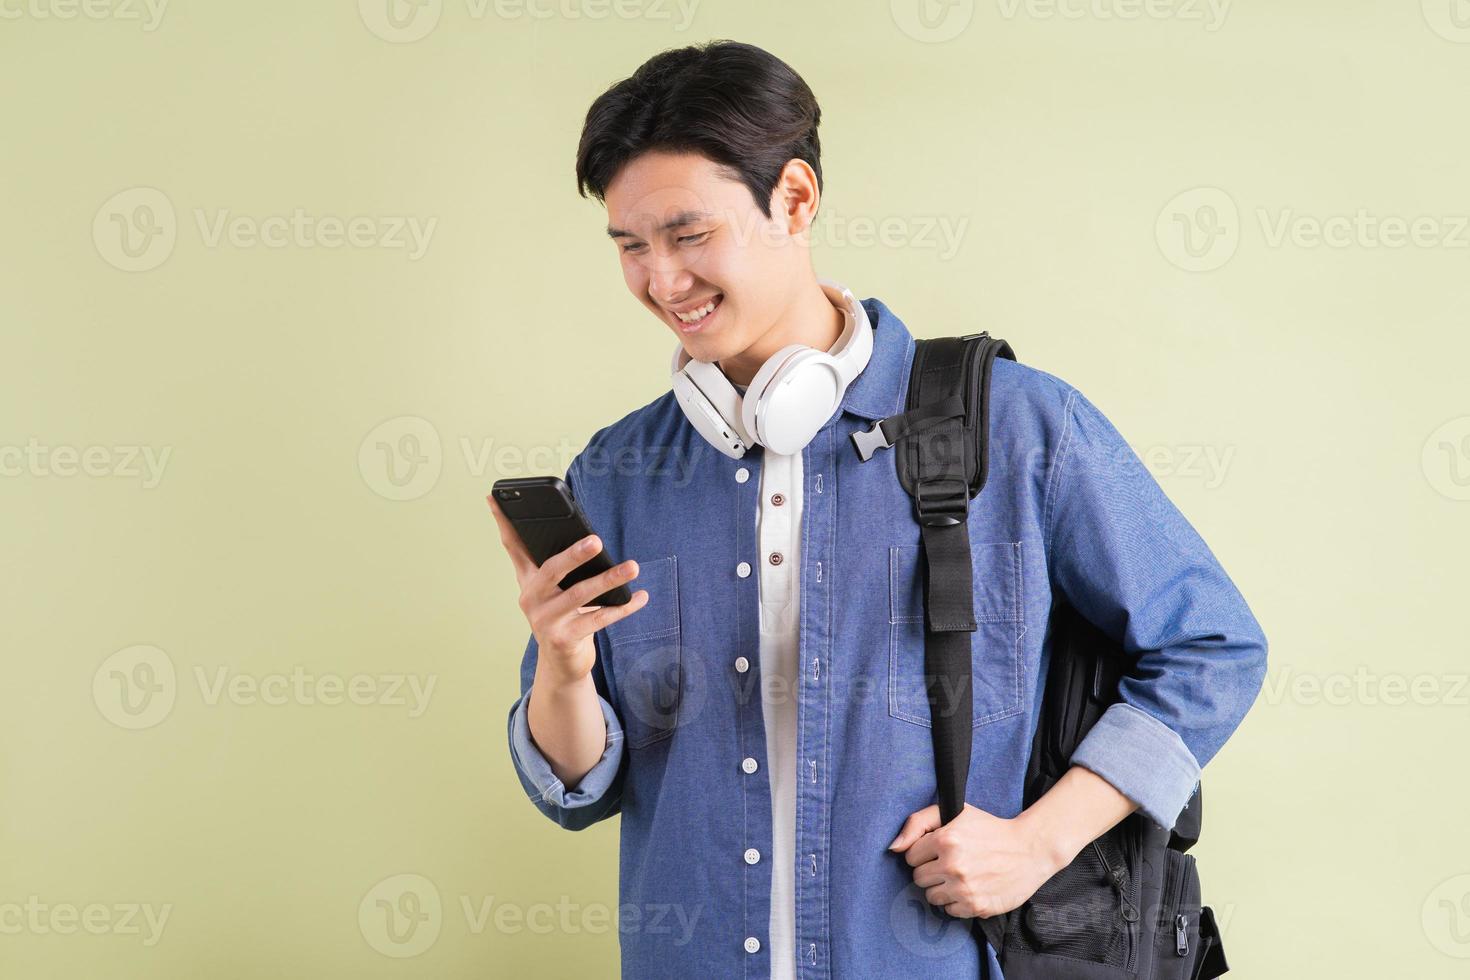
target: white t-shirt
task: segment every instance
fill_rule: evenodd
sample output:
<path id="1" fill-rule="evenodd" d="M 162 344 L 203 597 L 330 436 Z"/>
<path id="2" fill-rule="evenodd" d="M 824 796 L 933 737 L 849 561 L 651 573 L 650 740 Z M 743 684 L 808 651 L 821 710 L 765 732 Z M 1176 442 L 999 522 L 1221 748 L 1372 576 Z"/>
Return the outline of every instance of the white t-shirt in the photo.
<path id="1" fill-rule="evenodd" d="M 794 906 L 797 691 L 800 609 L 800 518 L 803 460 L 800 452 L 786 456 L 766 450 L 763 455 L 759 512 L 760 600 L 760 651 L 763 713 L 767 750 L 766 766 L 772 793 L 772 871 L 770 931 L 771 980 L 795 980 L 795 910 Z M 773 553 L 782 556 L 778 565 L 771 562 Z"/>
<path id="2" fill-rule="evenodd" d="M 786 456 L 763 448 L 758 516 L 760 637 L 759 646 L 764 727 L 767 750 L 765 764 L 772 795 L 772 834 L 770 915 L 768 944 L 772 963 L 771 980 L 795 980 L 795 801 L 797 772 L 796 745 L 800 607 L 800 526 L 803 480 L 803 459 L 800 451 Z M 782 556 L 778 564 L 771 561 L 773 553 Z M 743 396 L 747 386 L 735 385 Z"/>

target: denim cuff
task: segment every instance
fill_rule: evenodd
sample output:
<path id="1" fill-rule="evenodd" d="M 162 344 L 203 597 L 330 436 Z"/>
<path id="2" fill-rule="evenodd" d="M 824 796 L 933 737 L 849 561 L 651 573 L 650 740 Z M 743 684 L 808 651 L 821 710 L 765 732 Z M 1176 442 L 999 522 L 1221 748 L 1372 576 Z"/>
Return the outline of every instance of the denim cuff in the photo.
<path id="1" fill-rule="evenodd" d="M 577 786 L 569 791 L 554 773 L 549 763 L 532 741 L 527 712 L 532 689 L 528 689 L 513 709 L 510 720 L 510 742 L 513 760 L 517 768 L 539 795 L 531 795 L 533 804 L 545 802 L 562 809 L 571 809 L 588 806 L 600 800 L 615 781 L 624 752 L 624 735 L 614 709 L 599 695 L 599 701 L 607 727 L 606 745 L 601 758 L 583 777 Z"/>
<path id="2" fill-rule="evenodd" d="M 1126 702 L 1119 702 L 1111 705 L 1088 732 L 1069 761 L 1101 776 L 1137 805 L 1141 812 L 1161 828 L 1171 829 L 1199 782 L 1200 766 L 1179 735 L 1158 719 Z"/>

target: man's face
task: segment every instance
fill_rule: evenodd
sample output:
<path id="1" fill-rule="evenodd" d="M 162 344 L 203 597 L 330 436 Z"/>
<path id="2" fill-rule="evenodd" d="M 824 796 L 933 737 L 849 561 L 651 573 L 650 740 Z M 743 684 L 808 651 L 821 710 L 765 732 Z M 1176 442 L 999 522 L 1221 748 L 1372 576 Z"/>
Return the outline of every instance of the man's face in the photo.
<path id="1" fill-rule="evenodd" d="M 699 154 L 647 152 L 625 165 L 604 192 L 609 228 L 629 290 L 670 329 L 693 358 L 706 361 L 728 360 L 749 349 L 776 324 L 798 290 L 801 270 L 811 261 L 798 236 L 811 222 L 803 206 L 787 209 L 785 188 L 779 183 L 774 193 L 771 219 L 762 214 L 745 185 L 720 174 L 718 165 Z M 713 300 L 715 310 L 686 323 L 678 314 L 705 308 Z M 798 183 L 807 175 L 797 170 Z"/>

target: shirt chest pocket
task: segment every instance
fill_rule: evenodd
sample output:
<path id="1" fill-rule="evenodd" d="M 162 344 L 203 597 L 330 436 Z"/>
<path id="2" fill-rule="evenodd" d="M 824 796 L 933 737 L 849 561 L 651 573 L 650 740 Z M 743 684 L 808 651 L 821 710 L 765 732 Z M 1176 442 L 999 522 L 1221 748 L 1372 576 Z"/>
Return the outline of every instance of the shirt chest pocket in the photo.
<path id="1" fill-rule="evenodd" d="M 603 631 L 608 648 L 614 700 L 629 748 L 641 748 L 668 737 L 677 725 L 684 686 L 678 580 L 676 555 L 652 559 L 638 559 L 639 574 L 629 585 L 630 590 L 646 589 L 650 595 L 645 607 L 605 627 Z"/>
<path id="2" fill-rule="evenodd" d="M 1021 542 L 973 543 L 971 551 L 976 630 L 971 637 L 973 725 L 978 726 L 1016 715 L 1023 710 L 1023 654 L 1020 640 L 1025 631 L 1022 612 Z M 933 727 L 924 678 L 924 556 L 920 545 L 902 545 L 889 548 L 890 617 L 890 651 L 888 699 L 890 716 L 918 725 Z"/>

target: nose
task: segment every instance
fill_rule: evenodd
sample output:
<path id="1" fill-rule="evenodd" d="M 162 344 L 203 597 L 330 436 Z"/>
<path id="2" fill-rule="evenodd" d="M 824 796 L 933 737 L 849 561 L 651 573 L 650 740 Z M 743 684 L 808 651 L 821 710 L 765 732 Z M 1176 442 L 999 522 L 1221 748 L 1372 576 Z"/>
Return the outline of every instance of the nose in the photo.
<path id="1" fill-rule="evenodd" d="M 652 270 L 650 276 L 650 293 L 660 303 L 666 305 L 676 305 L 679 297 L 687 296 L 692 286 L 693 277 L 681 268 L 665 267 Z"/>

